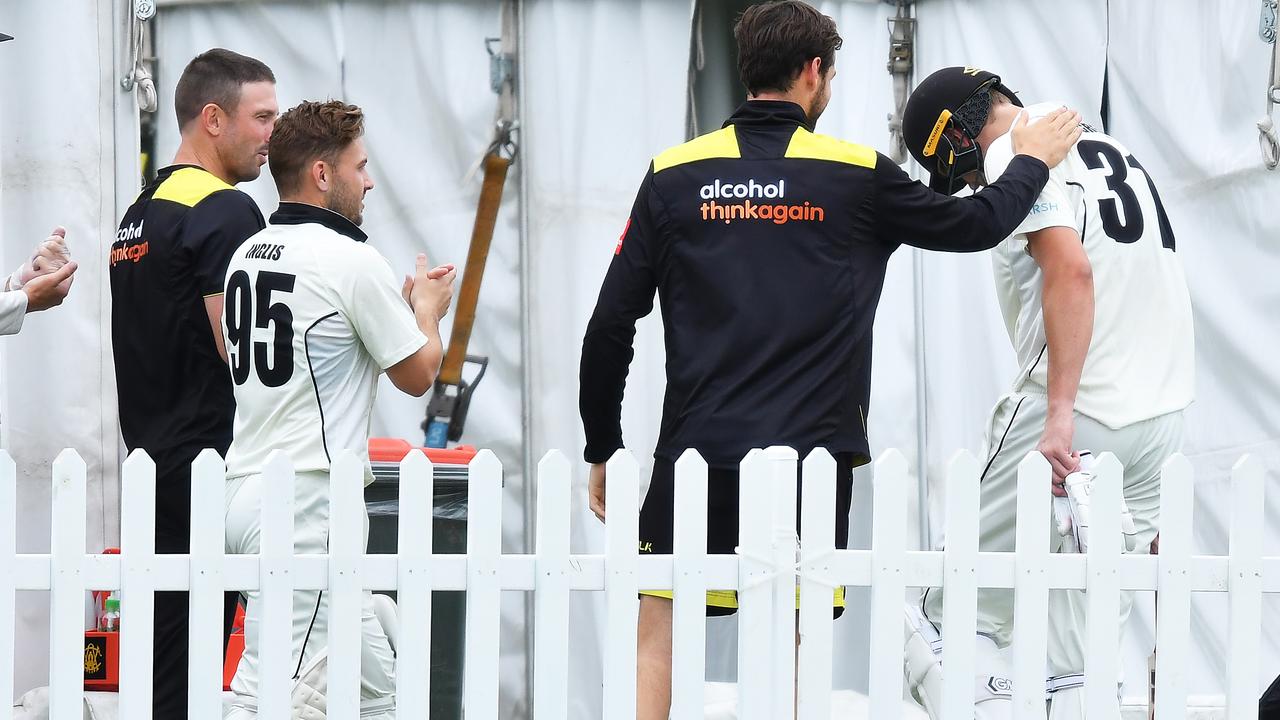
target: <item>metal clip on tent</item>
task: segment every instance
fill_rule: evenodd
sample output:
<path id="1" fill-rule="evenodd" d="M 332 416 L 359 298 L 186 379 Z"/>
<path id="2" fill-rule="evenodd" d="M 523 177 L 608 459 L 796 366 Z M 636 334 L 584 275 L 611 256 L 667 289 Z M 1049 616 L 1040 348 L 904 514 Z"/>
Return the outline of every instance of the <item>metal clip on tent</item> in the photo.
<path id="1" fill-rule="evenodd" d="M 891 157 L 898 164 L 905 162 L 909 156 L 902 134 L 902 116 L 909 93 L 914 64 L 914 44 L 916 25 L 916 20 L 911 16 L 910 3 L 905 0 L 899 0 L 897 4 L 897 16 L 888 20 L 888 24 L 891 37 L 887 69 L 893 78 L 895 102 L 894 111 L 888 118 L 888 124 L 891 137 Z"/>
<path id="2" fill-rule="evenodd" d="M 1280 142 L 1273 118 L 1273 112 L 1276 105 L 1280 105 L 1280 42 L 1277 42 L 1277 35 L 1280 31 L 1280 0 L 1263 0 L 1259 31 L 1260 39 L 1272 45 L 1271 66 L 1267 94 L 1267 116 L 1257 124 L 1260 135 L 1259 142 L 1265 165 L 1268 170 L 1273 170 L 1280 166 Z"/>
<path id="3" fill-rule="evenodd" d="M 133 0 L 133 12 L 130 22 L 127 46 L 127 70 L 120 82 L 122 89 L 127 92 L 137 91 L 136 98 L 140 110 L 144 112 L 155 112 L 158 106 L 158 97 L 154 82 L 142 59 L 142 51 L 144 43 L 144 33 L 146 22 L 155 16 L 157 9 L 155 0 Z"/>
<path id="4" fill-rule="evenodd" d="M 491 88 L 495 94 L 502 94 L 504 87 L 514 81 L 514 57 L 509 53 L 495 52 L 492 45 L 503 42 L 501 37 L 486 37 L 485 42 L 485 47 L 490 59 L 490 78 Z"/>

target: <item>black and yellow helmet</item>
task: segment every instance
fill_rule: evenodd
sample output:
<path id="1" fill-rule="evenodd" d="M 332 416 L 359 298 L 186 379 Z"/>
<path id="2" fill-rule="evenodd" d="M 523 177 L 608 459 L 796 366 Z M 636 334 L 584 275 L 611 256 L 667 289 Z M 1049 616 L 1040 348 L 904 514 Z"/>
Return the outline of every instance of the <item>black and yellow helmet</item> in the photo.
<path id="1" fill-rule="evenodd" d="M 999 76 L 978 68 L 957 66 L 944 68 L 934 72 L 917 85 L 908 100 L 903 113 L 903 137 L 911 154 L 930 174 L 930 187 L 939 193 L 953 194 L 965 186 L 963 175 L 982 168 L 982 154 L 976 140 L 986 123 L 991 104 L 991 92 L 996 89 L 1008 97 L 1016 106 L 1023 106 L 1014 93 L 1002 84 Z M 968 139 L 968 143 L 958 143 L 946 133 L 947 129 L 954 129 Z"/>

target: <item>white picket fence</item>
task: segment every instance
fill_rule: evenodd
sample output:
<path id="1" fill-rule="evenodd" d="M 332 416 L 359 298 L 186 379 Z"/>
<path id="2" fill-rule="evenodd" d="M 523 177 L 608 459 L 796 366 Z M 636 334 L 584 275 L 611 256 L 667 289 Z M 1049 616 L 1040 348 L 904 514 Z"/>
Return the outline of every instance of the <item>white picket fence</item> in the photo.
<path id="1" fill-rule="evenodd" d="M 85 589 L 121 589 L 120 718 L 150 718 L 153 594 L 157 590 L 191 590 L 190 716 L 198 720 L 221 718 L 222 590 L 262 590 L 261 717 L 286 718 L 290 689 L 290 599 L 294 589 L 324 589 L 331 594 L 329 711 L 332 718 L 357 718 L 359 698 L 360 591 L 397 589 L 401 623 L 397 667 L 398 717 L 428 718 L 431 591 L 467 590 L 464 711 L 468 720 L 498 720 L 499 594 L 508 589 L 535 593 L 533 718 L 551 720 L 568 718 L 568 628 L 571 591 L 605 591 L 607 613 L 602 718 L 634 718 L 637 590 L 674 589 L 673 719 L 702 718 L 704 686 L 704 592 L 709 588 L 739 590 L 738 704 L 742 720 L 788 718 L 797 699 L 800 719 L 831 718 L 833 627 L 831 593 L 833 586 L 871 587 L 870 718 L 890 720 L 901 716 L 903 645 L 902 612 L 905 588 L 946 585 L 945 705 L 951 718 L 972 718 L 975 606 L 978 587 L 1012 588 L 1016 591 L 1015 696 L 1018 718 L 1043 718 L 1047 592 L 1056 588 L 1088 589 L 1089 617 L 1086 694 L 1092 707 L 1115 701 L 1120 636 L 1115 618 L 1121 590 L 1158 590 L 1156 720 L 1185 717 L 1191 592 L 1229 593 L 1227 718 L 1256 718 L 1262 592 L 1280 592 L 1280 557 L 1261 558 L 1263 506 L 1262 466 L 1244 457 L 1233 470 L 1230 557 L 1192 555 L 1192 474 L 1188 460 L 1177 455 L 1164 466 L 1160 555 L 1121 555 L 1118 511 L 1121 465 L 1108 453 L 1099 458 L 1088 556 L 1048 553 L 1049 468 L 1041 456 L 1030 454 L 1019 469 L 1018 525 L 1016 554 L 977 551 L 978 461 L 959 453 L 948 468 L 945 552 L 908 551 L 907 464 L 901 454 L 890 449 L 875 464 L 872 550 L 834 550 L 835 461 L 821 450 L 803 462 L 803 548 L 795 539 L 797 455 L 787 447 L 753 451 L 742 461 L 741 546 L 738 556 L 705 555 L 707 465 L 692 451 L 677 462 L 674 555 L 656 556 L 637 553 L 638 464 L 624 451 L 609 462 L 605 555 L 570 554 L 571 470 L 562 453 L 550 451 L 538 466 L 536 553 L 501 554 L 502 467 L 495 455 L 482 451 L 470 465 L 467 555 L 432 554 L 432 466 L 414 451 L 401 464 L 399 554 L 365 556 L 362 549 L 362 467 L 349 452 L 336 460 L 332 477 L 330 555 L 292 555 L 293 473 L 285 455 L 274 453 L 265 469 L 261 555 L 224 555 L 224 465 L 208 450 L 193 465 L 191 556 L 153 554 L 155 464 L 143 453 L 133 453 L 123 466 L 121 554 L 85 555 L 86 464 L 70 449 L 54 461 L 51 553 L 16 554 L 15 464 L 0 451 L 0 621 L 13 627 L 15 590 L 51 590 L 50 683 L 52 720 L 80 719 Z M 13 696 L 14 634 L 0 631 L 0 699 Z M 794 652 L 796 582 L 801 592 L 799 657 Z M 8 701 L 0 703 L 0 720 L 12 717 Z"/>

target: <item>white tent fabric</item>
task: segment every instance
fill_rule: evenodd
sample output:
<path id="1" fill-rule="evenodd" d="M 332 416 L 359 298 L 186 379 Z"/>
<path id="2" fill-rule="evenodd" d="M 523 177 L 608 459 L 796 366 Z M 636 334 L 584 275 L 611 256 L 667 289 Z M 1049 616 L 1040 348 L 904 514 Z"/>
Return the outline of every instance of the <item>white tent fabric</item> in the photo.
<path id="1" fill-rule="evenodd" d="M 584 440 L 577 410 L 578 363 L 582 337 L 605 271 L 651 157 L 665 147 L 684 141 L 687 55 L 677 50 L 688 36 L 690 5 L 688 1 L 586 3 L 557 0 L 530 3 L 526 11 L 524 89 L 527 149 L 530 279 L 532 286 L 531 328 L 533 397 L 532 440 L 536 454 L 553 447 L 569 453 L 579 471 L 575 478 L 574 552 L 600 552 L 603 548 L 603 527 L 586 508 L 586 467 L 581 461 Z M 642 477 L 647 479 L 657 432 L 664 380 L 661 325 L 656 313 L 641 322 L 622 412 L 629 445 L 640 463 Z M 603 598 L 575 593 L 570 642 L 571 718 L 590 718 L 599 716 L 603 662 Z"/>
<path id="2" fill-rule="evenodd" d="M 1243 451 L 1262 457 L 1272 488 L 1280 469 L 1280 381 L 1267 362 L 1280 353 L 1273 319 L 1280 306 L 1270 269 L 1278 266 L 1277 223 L 1270 211 L 1280 187 L 1280 173 L 1263 171 L 1253 123 L 1261 117 L 1269 48 L 1257 38 L 1257 3 L 1167 2 L 924 0 L 918 3 L 917 76 L 948 64 L 978 65 L 1001 73 L 1028 100 L 1062 99 L 1101 125 L 1105 77 L 1109 128 L 1141 158 L 1162 191 L 1192 287 L 1198 334 L 1199 397 L 1189 414 L 1185 446 L 1199 475 L 1196 528 L 1201 552 L 1226 552 L 1229 467 Z M 578 466 L 574 550 L 588 553 L 603 548 L 603 530 L 586 509 L 576 382 L 580 340 L 612 250 L 650 156 L 684 139 L 690 0 L 527 0 L 521 66 L 522 150 L 505 196 L 472 348 L 493 358 L 490 374 L 476 396 L 466 440 L 496 450 L 508 469 L 505 551 L 525 549 L 523 456 L 558 447 Z M 379 185 L 369 196 L 366 226 L 376 245 L 399 267 L 423 249 L 435 260 L 463 261 L 479 182 L 462 180 L 488 141 L 495 104 L 481 39 L 498 33 L 498 2 L 260 2 L 164 7 L 158 21 L 161 164 L 177 146 L 169 101 L 181 66 L 198 51 L 220 45 L 260 57 L 275 69 L 282 108 L 305 98 L 343 97 L 366 108 L 371 166 Z M 877 323 L 871 424 L 873 448 L 899 447 L 930 480 L 932 505 L 941 508 L 944 465 L 958 447 L 980 452 L 986 414 L 1015 368 L 997 309 L 986 257 L 901 252 L 892 260 Z M 24 72 L 4 74 L 6 110 L 0 130 L 3 159 L 6 263 L 56 221 L 71 225 L 70 238 L 100 236 L 99 259 L 122 204 L 112 195 L 111 168 L 127 166 L 131 148 L 110 142 L 111 111 L 99 109 L 98 94 L 115 89 L 108 22 L 82 12 L 51 12 L 42 5 L 15 10 L 19 41 L 0 47 L 0 63 L 24 62 Z M 47 460 L 63 445 L 98 450 L 90 536 L 107 543 L 116 533 L 114 402 L 101 263 L 82 276 L 61 323 L 37 316 L 21 337 L 4 341 L 6 447 L 18 454 L 24 477 L 20 548 L 47 548 Z M 892 91 L 884 66 L 890 4 L 831 0 L 818 5 L 838 21 L 844 39 L 832 101 L 818 130 L 887 150 Z M 657 430 L 663 377 L 661 325 L 655 314 L 641 323 L 623 414 L 627 440 L 646 473 Z M 581 593 L 573 599 L 571 718 L 598 718 L 603 651 L 601 598 Z M 1226 615 L 1223 598 L 1200 598 L 1191 629 L 1198 646 L 1192 694 L 1221 693 Z M 502 716 L 528 714 L 522 599 L 513 595 L 503 617 Z M 837 625 L 837 685 L 866 689 L 866 596 L 853 592 L 849 612 Z M 423 404 L 385 387 L 375 410 L 377 432 L 416 440 Z M 1128 695 L 1139 694 L 1152 625 L 1148 598 L 1127 638 Z M 731 679 L 734 622 L 713 622 L 708 668 L 711 679 Z M 37 370 L 52 363 L 66 383 L 52 412 L 33 412 Z M 48 57 L 13 53 L 24 36 L 52 35 L 55 16 L 63 38 L 80 39 Z M 868 544 L 869 474 L 860 470 L 854 510 L 853 546 Z M 18 693 L 40 680 L 41 631 L 23 630 L 18 645 L 29 658 Z M 1280 670 L 1280 636 L 1267 626 L 1258 688 Z M 269 213 L 276 199 L 269 178 L 245 186 Z M 51 164 L 42 150 L 63 137 L 77 138 Z M 527 283 L 529 336 L 521 338 L 521 283 Z M 528 393 L 528 448 L 523 443 L 521 387 Z M 925 380 L 924 418 L 917 418 L 917 372 Z M 49 118 L 56 97 L 79 110 Z M 919 425 L 927 429 L 924 458 L 916 452 Z M 1280 518 L 1280 500 L 1272 498 L 1267 518 Z M 1275 530 L 1263 551 L 1280 553 Z M 29 83 L 31 68 L 41 65 L 42 83 Z M 529 266 L 519 267 L 522 229 Z M 19 627 L 40 622 L 28 607 Z M 917 335 L 917 289 L 924 321 Z M 76 69 L 101 65 L 97 76 Z"/>
<path id="3" fill-rule="evenodd" d="M 0 443 L 17 463 L 18 552 L 49 553 L 51 461 L 65 446 L 76 449 L 87 463 L 86 551 L 97 552 L 119 541 L 119 451 L 105 258 L 120 212 L 135 196 L 138 171 L 136 105 L 118 86 L 124 24 L 112 6 L 87 0 L 63 0 L 48 3 L 18 3 L 5 7 L 3 31 L 17 38 L 0 46 L 0 165 L 3 169 L 3 249 L 0 266 L 13 270 L 57 224 L 65 225 L 71 254 L 80 264 L 70 296 L 60 308 L 27 316 L 21 334 L 0 339 Z M 20 592 L 14 618 L 5 618 L 1 632 L 14 634 L 18 657 L 14 689 L 18 695 L 47 680 L 48 593 Z"/>
<path id="4" fill-rule="evenodd" d="M 1128 4 L 1111 3 L 1108 47 L 1112 128 L 1157 179 L 1188 272 L 1197 336 L 1197 400 L 1188 413 L 1184 446 L 1197 472 L 1195 534 L 1200 553 L 1228 553 L 1230 468 L 1244 452 L 1261 459 L 1266 469 L 1268 533 L 1263 553 L 1272 556 L 1280 551 L 1280 376 L 1274 369 L 1280 341 L 1276 331 L 1280 297 L 1271 268 L 1280 267 L 1280 225 L 1275 214 L 1275 201 L 1280 195 L 1280 174 L 1263 169 L 1254 123 L 1263 116 L 1271 48 L 1258 38 L 1258 5 L 1251 3 L 1225 3 L 1213 8 L 1190 0 L 1177 0 L 1146 11 Z M 1224 597 L 1205 596 L 1193 604 L 1192 633 L 1198 648 L 1192 692 L 1222 693 L 1228 608 Z M 1264 622 L 1259 681 L 1263 689 L 1280 671 L 1280 635 L 1273 623 Z M 1264 595 L 1264 617 L 1280 612 L 1280 597 Z M 1144 613 L 1141 622 L 1149 628 L 1151 615 Z"/>

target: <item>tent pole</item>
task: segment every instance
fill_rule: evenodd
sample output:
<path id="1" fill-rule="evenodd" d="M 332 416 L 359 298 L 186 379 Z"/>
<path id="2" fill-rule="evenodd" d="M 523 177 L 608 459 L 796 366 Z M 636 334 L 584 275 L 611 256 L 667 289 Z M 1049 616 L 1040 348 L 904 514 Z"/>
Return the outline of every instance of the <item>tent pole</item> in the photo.
<path id="1" fill-rule="evenodd" d="M 514 23 L 515 47 L 502 50 L 513 53 L 516 60 L 516 80 L 512 96 L 524 161 L 517 169 L 516 179 L 519 199 L 518 219 L 521 307 L 521 396 L 523 464 L 522 468 L 524 551 L 532 554 L 535 550 L 535 517 L 536 499 L 534 477 L 536 465 L 533 428 L 533 398 L 531 390 L 534 375 L 531 363 L 532 355 L 532 289 L 528 273 L 531 266 L 528 214 L 528 175 L 523 169 L 528 166 L 529 148 L 524 142 L 527 135 L 523 110 L 523 91 L 526 81 L 526 65 L 523 59 L 525 43 L 525 7 L 522 0 L 505 0 L 502 17 L 504 44 L 510 39 L 509 23 Z M 534 671 L 531 654 L 534 646 L 534 610 L 532 593 L 524 593 L 525 676 L 528 711 L 532 712 L 532 696 L 534 684 Z"/>

